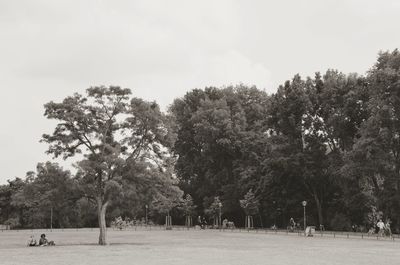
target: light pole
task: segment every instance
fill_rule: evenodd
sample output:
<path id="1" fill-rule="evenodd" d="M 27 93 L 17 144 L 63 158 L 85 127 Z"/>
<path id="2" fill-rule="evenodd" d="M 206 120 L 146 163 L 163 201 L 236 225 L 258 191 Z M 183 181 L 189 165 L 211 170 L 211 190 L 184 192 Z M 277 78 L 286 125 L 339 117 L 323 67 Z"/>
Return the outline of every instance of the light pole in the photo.
<path id="1" fill-rule="evenodd" d="M 51 213 L 50 220 L 51 218 L 50 224 L 50 228 L 52 232 L 53 224 L 53 207 L 51 207 Z"/>
<path id="2" fill-rule="evenodd" d="M 277 222 L 281 222 L 282 221 L 282 217 L 281 216 L 282 211 L 280 207 L 279 206 L 276 210 L 276 215 L 277 221 L 275 220 Z M 276 227 L 277 229 L 277 224 Z"/>
<path id="3" fill-rule="evenodd" d="M 145 208 L 145 222 L 146 226 L 148 223 L 148 219 L 147 214 L 148 206 L 146 203 Z"/>
<path id="4" fill-rule="evenodd" d="M 276 227 L 276 218 L 277 212 L 276 205 L 276 201 L 273 201 L 273 205 L 274 215 L 274 222 L 273 229 L 277 228 Z"/>
<path id="5" fill-rule="evenodd" d="M 304 233 L 306 236 L 306 209 L 307 201 L 302 201 L 303 211 L 304 227 Z"/>
<path id="6" fill-rule="evenodd" d="M 221 212 L 222 208 L 222 204 L 220 201 L 218 205 L 219 205 L 219 228 L 221 228 L 221 224 L 222 214 L 222 210 Z"/>

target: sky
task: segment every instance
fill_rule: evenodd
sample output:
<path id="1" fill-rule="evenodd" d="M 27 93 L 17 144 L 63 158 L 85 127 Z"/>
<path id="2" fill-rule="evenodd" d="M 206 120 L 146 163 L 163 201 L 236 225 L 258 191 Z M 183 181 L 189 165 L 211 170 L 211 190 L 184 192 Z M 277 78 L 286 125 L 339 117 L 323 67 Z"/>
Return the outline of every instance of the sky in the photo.
<path id="1" fill-rule="evenodd" d="M 58 101 L 76 92 L 83 93 L 89 86 L 104 85 L 116 85 L 132 89 L 134 95 L 150 101 L 156 100 L 164 110 L 178 97 L 195 88 L 203 88 L 207 86 L 223 86 L 239 84 L 255 85 L 269 93 L 274 93 L 278 86 L 298 73 L 303 77 L 313 76 L 316 71 L 324 72 L 328 69 L 337 69 L 345 73 L 356 72 L 364 75 L 376 60 L 378 52 L 400 48 L 400 1 L 394 0 L 308 0 L 252 1 L 236 0 L 169 0 L 159 1 L 111 0 L 107 1 L 93 0 L 0 0 L 0 185 L 15 177 L 24 178 L 26 171 L 35 170 L 37 162 L 43 162 L 53 159 L 45 154 L 46 144 L 39 143 L 42 133 L 52 133 L 55 123 L 45 119 L 43 105 L 51 100 Z M 67 169 L 72 161 L 58 161 Z"/>

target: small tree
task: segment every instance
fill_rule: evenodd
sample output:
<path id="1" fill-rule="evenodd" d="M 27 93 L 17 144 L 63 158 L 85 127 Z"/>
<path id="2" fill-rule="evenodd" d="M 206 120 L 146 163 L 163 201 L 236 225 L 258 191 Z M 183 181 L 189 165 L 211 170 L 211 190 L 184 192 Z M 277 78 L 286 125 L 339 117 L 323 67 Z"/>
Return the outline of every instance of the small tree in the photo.
<path id="1" fill-rule="evenodd" d="M 194 205 L 193 199 L 191 195 L 189 194 L 187 194 L 182 201 L 180 208 L 183 212 L 185 216 L 185 225 L 188 227 L 192 226 L 193 223 L 192 218 L 196 208 L 196 205 Z"/>
<path id="2" fill-rule="evenodd" d="M 221 220 L 222 208 L 222 204 L 219 198 L 219 196 L 216 196 L 215 198 L 214 196 L 214 200 L 206 210 L 205 208 L 205 214 L 209 216 L 213 219 L 214 226 L 217 227 L 221 225 Z"/>
<path id="3" fill-rule="evenodd" d="M 376 206 L 372 206 L 371 209 L 371 210 L 367 215 L 367 222 L 370 227 L 375 227 L 376 223 L 383 218 L 383 213 L 382 211 L 378 211 Z"/>
<path id="4" fill-rule="evenodd" d="M 176 207 L 180 205 L 182 202 L 183 191 L 180 190 L 177 186 L 173 185 L 164 185 L 164 188 L 160 189 L 158 193 L 154 197 L 152 204 L 153 207 L 152 210 L 161 214 L 165 214 L 165 223 L 166 229 L 172 229 L 172 218 L 169 213 Z M 174 180 L 172 179 L 169 181 L 173 182 Z M 164 183 L 167 184 L 169 183 Z"/>
<path id="5" fill-rule="evenodd" d="M 252 189 L 251 189 L 245 194 L 244 199 L 240 200 L 240 206 L 242 207 L 246 214 L 245 225 L 246 228 L 253 228 L 253 216 L 259 213 L 259 202 L 255 195 L 252 191 Z"/>

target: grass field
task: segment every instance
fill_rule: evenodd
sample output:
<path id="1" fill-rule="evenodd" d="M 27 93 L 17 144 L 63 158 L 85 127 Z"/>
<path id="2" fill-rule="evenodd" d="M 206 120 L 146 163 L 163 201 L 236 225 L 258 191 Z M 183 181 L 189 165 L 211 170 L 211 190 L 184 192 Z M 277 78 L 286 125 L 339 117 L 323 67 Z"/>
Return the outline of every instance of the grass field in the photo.
<path id="1" fill-rule="evenodd" d="M 8 231 L 0 232 L 0 264 L 4 265 L 35 264 L 64 264 L 68 265 L 77 264 L 113 265 L 138 264 L 151 264 L 201 265 L 216 264 L 220 265 L 229 264 L 240 265 L 253 264 L 288 264 L 293 265 L 302 264 L 306 265 L 339 264 L 387 265 L 400 264 L 400 241 L 348 238 L 319 237 L 307 238 L 292 234 L 282 234 L 229 231 L 221 232 L 217 230 L 173 230 L 167 231 L 158 229 L 130 231 L 108 231 L 109 246 L 97 246 L 98 229 L 82 229 L 78 230 L 55 230 L 46 233 L 48 238 L 56 242 L 57 246 L 53 247 L 26 247 L 25 243 L 29 236 L 34 233 L 37 239 L 43 231 L 39 230 L 31 231 Z"/>

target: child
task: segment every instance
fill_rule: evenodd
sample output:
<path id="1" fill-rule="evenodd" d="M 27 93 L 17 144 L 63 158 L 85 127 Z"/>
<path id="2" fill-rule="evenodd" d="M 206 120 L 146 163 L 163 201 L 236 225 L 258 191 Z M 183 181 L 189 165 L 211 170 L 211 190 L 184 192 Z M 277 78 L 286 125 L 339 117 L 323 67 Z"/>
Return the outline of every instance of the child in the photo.
<path id="1" fill-rule="evenodd" d="M 32 247 L 32 246 L 36 246 L 37 242 L 35 238 L 34 239 L 34 235 L 31 235 L 27 242 L 27 246 Z"/>

